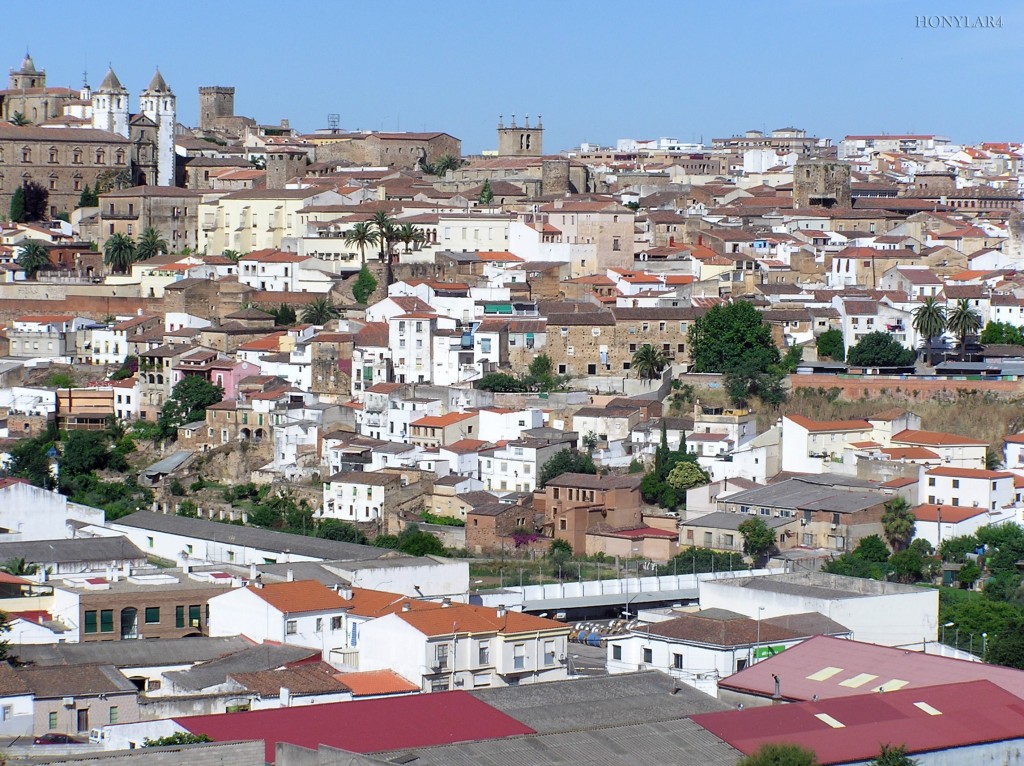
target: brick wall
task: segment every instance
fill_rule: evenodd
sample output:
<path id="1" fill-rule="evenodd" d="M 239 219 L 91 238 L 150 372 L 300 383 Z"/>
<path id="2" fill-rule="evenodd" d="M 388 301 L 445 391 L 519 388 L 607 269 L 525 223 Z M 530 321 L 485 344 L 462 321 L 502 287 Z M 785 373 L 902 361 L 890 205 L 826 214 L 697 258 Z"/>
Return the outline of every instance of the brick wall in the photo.
<path id="1" fill-rule="evenodd" d="M 790 379 L 793 389 L 804 388 L 829 390 L 835 388 L 841 389 L 840 397 L 848 400 L 869 399 L 887 397 L 909 401 L 931 399 L 952 401 L 960 397 L 962 391 L 985 392 L 1009 398 L 1020 394 L 1024 389 L 1020 381 L 998 380 L 939 379 L 916 379 L 882 376 L 843 377 L 813 374 L 809 375 L 791 375 Z"/>

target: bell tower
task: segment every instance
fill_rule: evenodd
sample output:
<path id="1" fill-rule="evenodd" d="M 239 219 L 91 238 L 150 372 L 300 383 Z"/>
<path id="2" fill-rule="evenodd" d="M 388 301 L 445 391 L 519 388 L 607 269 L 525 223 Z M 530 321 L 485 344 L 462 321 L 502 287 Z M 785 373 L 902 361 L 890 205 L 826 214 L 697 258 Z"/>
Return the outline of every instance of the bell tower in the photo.
<path id="1" fill-rule="evenodd" d="M 516 125 L 515 114 L 512 114 L 510 126 L 504 126 L 503 117 L 499 115 L 498 132 L 498 156 L 507 156 L 538 157 L 542 156 L 543 129 L 541 117 L 539 114 L 535 126 L 531 128 L 529 124 L 529 118 L 528 114 L 522 127 Z"/>

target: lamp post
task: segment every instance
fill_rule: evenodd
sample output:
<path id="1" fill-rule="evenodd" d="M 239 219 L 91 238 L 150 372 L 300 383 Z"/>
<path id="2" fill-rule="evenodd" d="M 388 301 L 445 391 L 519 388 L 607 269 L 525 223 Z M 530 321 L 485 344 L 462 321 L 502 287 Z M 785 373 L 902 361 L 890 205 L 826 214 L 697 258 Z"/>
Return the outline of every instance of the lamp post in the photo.
<path id="1" fill-rule="evenodd" d="M 751 664 L 757 659 L 757 650 L 760 644 L 760 625 L 762 612 L 765 610 L 765 606 L 759 606 L 758 609 L 756 633 L 756 641 L 754 649 L 754 655 Z"/>
<path id="2" fill-rule="evenodd" d="M 630 606 L 633 601 L 640 596 L 645 594 L 641 592 L 637 592 L 627 599 L 625 606 L 625 616 L 627 620 L 630 618 Z"/>
<path id="3" fill-rule="evenodd" d="M 957 623 L 953 622 L 948 622 L 943 624 L 942 628 L 941 637 L 941 642 L 945 645 L 945 632 L 946 628 L 955 627 Z"/>

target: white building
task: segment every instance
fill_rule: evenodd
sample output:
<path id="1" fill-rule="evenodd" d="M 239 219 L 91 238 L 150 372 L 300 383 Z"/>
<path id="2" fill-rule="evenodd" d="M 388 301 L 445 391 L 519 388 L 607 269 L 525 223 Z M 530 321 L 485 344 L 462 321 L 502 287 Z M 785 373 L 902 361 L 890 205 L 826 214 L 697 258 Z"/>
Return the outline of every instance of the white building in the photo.
<path id="1" fill-rule="evenodd" d="M 361 522 L 374 521 L 381 517 L 387 495 L 397 491 L 401 485 L 399 476 L 389 473 L 354 471 L 346 471 L 329 477 L 324 484 L 323 497 L 323 504 L 318 517 L 337 519 L 352 522 Z"/>

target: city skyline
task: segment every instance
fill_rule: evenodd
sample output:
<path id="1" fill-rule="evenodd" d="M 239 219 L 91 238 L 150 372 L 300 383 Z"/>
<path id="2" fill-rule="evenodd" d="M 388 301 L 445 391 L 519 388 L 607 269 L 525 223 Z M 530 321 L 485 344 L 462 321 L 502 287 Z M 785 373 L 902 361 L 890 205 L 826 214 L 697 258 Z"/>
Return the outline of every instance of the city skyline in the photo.
<path id="1" fill-rule="evenodd" d="M 171 22 L 160 21 L 154 7 L 132 8 L 133 23 L 164 30 L 168 37 L 127 34 L 109 48 L 83 45 L 82 40 L 110 36 L 101 22 L 129 10 L 123 2 L 99 2 L 79 26 L 53 25 L 41 35 L 28 8 L 12 8 L 12 29 L 24 29 L 24 45 L 8 37 L 7 67 L 17 67 L 27 48 L 52 85 L 80 86 L 84 69 L 95 88 L 110 63 L 135 100 L 158 66 L 178 98 L 179 121 L 196 125 L 199 85 L 236 86 L 236 112 L 270 125 L 286 118 L 302 133 L 326 127 L 329 114 L 338 114 L 343 129 L 445 131 L 462 139 L 466 154 L 494 148 L 497 119 L 544 115 L 546 153 L 589 143 L 611 144 L 618 138 L 674 137 L 686 143 L 792 125 L 833 140 L 856 133 L 936 133 L 960 142 L 1019 139 L 1021 109 L 1005 87 L 1024 74 L 1018 43 L 1024 12 L 1003 2 L 973 12 L 999 19 L 999 28 L 934 28 L 920 19 L 964 12 L 953 3 L 937 2 L 924 10 L 871 0 L 842 4 L 791 1 L 767 7 L 747 2 L 727 9 L 654 4 L 624 17 L 611 3 L 547 7 L 531 1 L 518 5 L 516 14 L 456 1 L 429 7 L 399 1 L 384 20 L 378 6 L 301 3 L 289 8 L 296 34 L 275 23 L 276 37 L 268 40 L 259 23 L 280 11 L 268 3 L 255 2 L 244 17 L 257 20 L 232 39 L 223 32 L 239 19 L 236 9 L 185 2 Z M 963 109 L 965 100 L 985 108 Z"/>

